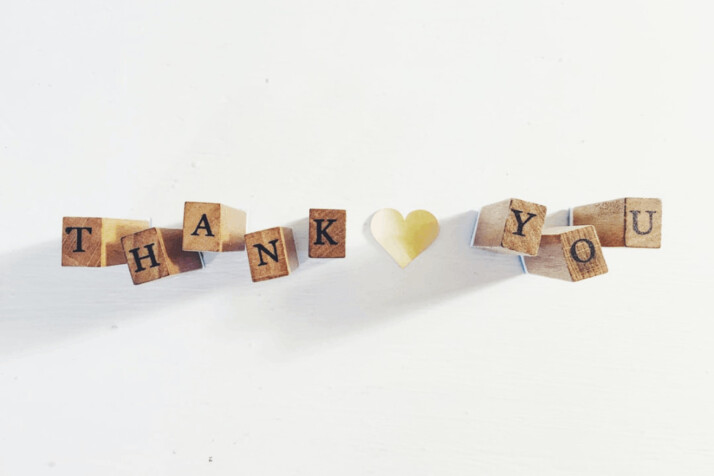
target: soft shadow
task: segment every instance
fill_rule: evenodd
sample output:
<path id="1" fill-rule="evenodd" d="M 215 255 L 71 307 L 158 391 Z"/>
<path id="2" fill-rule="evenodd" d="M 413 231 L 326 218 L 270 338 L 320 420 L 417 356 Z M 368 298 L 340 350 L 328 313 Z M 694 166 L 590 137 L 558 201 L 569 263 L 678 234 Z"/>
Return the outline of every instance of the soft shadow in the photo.
<path id="1" fill-rule="evenodd" d="M 547 215 L 544 221 L 544 227 L 569 226 L 569 209 L 563 209 Z"/>

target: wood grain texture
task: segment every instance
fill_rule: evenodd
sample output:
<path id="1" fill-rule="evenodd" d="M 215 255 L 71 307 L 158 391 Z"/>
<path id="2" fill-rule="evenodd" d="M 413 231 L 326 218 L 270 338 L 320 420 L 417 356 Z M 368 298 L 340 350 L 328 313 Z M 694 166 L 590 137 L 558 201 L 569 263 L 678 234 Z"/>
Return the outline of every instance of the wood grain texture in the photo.
<path id="1" fill-rule="evenodd" d="M 568 226 L 547 228 L 543 230 L 539 251 L 537 257 L 525 257 L 524 262 L 529 273 L 570 281 L 578 281 L 607 273 L 608 270 L 594 226 Z"/>
<path id="2" fill-rule="evenodd" d="M 219 252 L 244 250 L 245 246 L 244 238 L 246 227 L 246 212 L 218 203 L 192 202 L 185 202 L 184 209 L 183 234 L 183 249 L 189 251 L 206 251 Z"/>
<path id="3" fill-rule="evenodd" d="M 575 207 L 571 211 L 573 225 L 594 225 L 603 247 L 611 247 L 659 248 L 661 244 L 662 204 L 660 199 L 654 198 L 624 198 Z"/>
<path id="4" fill-rule="evenodd" d="M 473 239 L 472 246 L 503 253 L 533 256 L 537 255 L 547 210 L 546 206 L 518 199 L 512 198 L 482 207 L 479 214 Z"/>
<path id="5" fill-rule="evenodd" d="M 62 266 L 73 266 L 100 267 L 117 265 L 127 263 L 121 244 L 121 237 L 146 229 L 150 226 L 148 221 L 89 217 L 64 217 L 62 227 Z"/>
<path id="6" fill-rule="evenodd" d="M 298 261 L 292 229 L 285 227 L 275 227 L 244 235 L 252 282 L 257 282 L 287 276 L 298 267 Z"/>
<path id="7" fill-rule="evenodd" d="M 129 270 L 134 284 L 141 284 L 165 277 L 202 268 L 200 253 L 182 250 L 182 243 L 183 229 L 151 228 L 122 238 L 121 240 Z"/>
<path id="8" fill-rule="evenodd" d="M 344 258 L 346 255 L 346 210 L 338 209 L 310 209 L 309 214 L 309 258 Z"/>

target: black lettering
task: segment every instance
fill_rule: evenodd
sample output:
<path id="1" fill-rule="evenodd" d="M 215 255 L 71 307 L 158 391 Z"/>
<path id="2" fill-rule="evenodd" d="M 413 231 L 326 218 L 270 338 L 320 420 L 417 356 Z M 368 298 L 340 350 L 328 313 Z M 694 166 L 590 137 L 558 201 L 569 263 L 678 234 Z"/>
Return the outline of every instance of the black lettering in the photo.
<path id="1" fill-rule="evenodd" d="M 536 214 L 528 212 L 528 218 L 523 222 L 521 215 L 523 213 L 521 210 L 511 209 L 515 216 L 517 221 L 518 228 L 516 232 L 513 232 L 514 235 L 525 236 L 522 231 L 524 227 L 530 220 L 536 216 Z"/>
<path id="2" fill-rule="evenodd" d="M 76 248 L 73 252 L 85 252 L 82 246 L 82 231 L 86 231 L 90 234 L 92 234 L 92 227 L 67 227 L 65 230 L 66 234 L 70 234 L 72 230 L 77 230 Z"/>
<path id="3" fill-rule="evenodd" d="M 592 241 L 582 238 L 577 240 L 571 245 L 570 252 L 572 258 L 576 261 L 582 263 L 586 263 L 592 260 L 595 256 L 595 247 Z M 578 254 L 576 248 L 579 242 L 585 242 L 589 249 L 589 256 L 585 259 L 581 259 Z"/>
<path id="4" fill-rule="evenodd" d="M 263 260 L 263 253 L 266 253 L 273 261 L 277 262 L 279 261 L 278 257 L 278 253 L 276 245 L 279 239 L 275 239 L 269 242 L 273 248 L 273 253 L 270 252 L 265 246 L 261 244 L 256 244 L 252 246 L 258 249 L 259 254 L 260 262 L 258 266 L 263 266 L 269 264 Z"/>
<path id="5" fill-rule="evenodd" d="M 326 238 L 330 245 L 337 245 L 338 243 L 327 233 L 327 229 L 337 221 L 337 219 L 327 219 L 328 224 L 323 228 L 322 226 L 325 219 L 315 219 L 317 235 L 316 240 L 314 243 L 316 245 L 321 245 L 325 244 L 322 239 L 323 237 Z"/>
<path id="6" fill-rule="evenodd" d="M 131 249 L 130 251 L 134 258 L 135 262 L 137 266 L 135 272 L 137 273 L 147 269 L 142 266 L 142 259 L 150 259 L 152 264 L 151 264 L 150 268 L 156 267 L 160 265 L 157 261 L 153 249 L 154 243 L 152 243 L 143 247 L 147 249 L 148 254 L 143 256 L 139 256 L 139 248 Z"/>
<path id="7" fill-rule="evenodd" d="M 652 232 L 653 226 L 653 216 L 657 211 L 646 211 L 649 216 L 649 229 L 644 232 L 640 230 L 638 220 L 640 211 L 636 210 L 631 210 L 633 218 L 633 228 L 635 232 L 639 235 L 646 235 Z"/>
<path id="8" fill-rule="evenodd" d="M 215 236 L 212 232 L 206 214 L 203 214 L 196 228 L 193 233 L 190 234 L 193 236 L 199 236 L 198 229 L 202 229 L 206 230 L 206 236 L 210 236 L 211 237 Z"/>

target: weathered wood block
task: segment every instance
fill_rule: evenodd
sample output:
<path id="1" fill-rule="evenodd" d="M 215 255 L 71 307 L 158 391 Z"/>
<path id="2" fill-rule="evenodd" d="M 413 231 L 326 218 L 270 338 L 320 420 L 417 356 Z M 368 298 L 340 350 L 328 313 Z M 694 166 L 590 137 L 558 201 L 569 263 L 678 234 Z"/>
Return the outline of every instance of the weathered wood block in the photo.
<path id="1" fill-rule="evenodd" d="M 184 251 L 182 247 L 183 229 L 150 228 L 124 237 L 121 240 L 126 259 L 134 284 L 141 284 L 168 276 L 202 268 L 202 262 L 200 252 Z"/>
<path id="2" fill-rule="evenodd" d="M 564 226 L 543 229 L 537 257 L 523 257 L 524 264 L 528 273 L 571 281 L 577 281 L 604 274 L 608 271 L 596 230 L 593 226 Z"/>
<path id="3" fill-rule="evenodd" d="M 515 254 L 533 256 L 537 255 L 547 209 L 546 206 L 517 199 L 509 199 L 482 207 L 477 222 L 473 235 L 472 246 L 509 254 Z"/>
<path id="4" fill-rule="evenodd" d="M 602 246 L 610 247 L 661 248 L 662 204 L 660 199 L 654 198 L 625 198 L 576 207 L 571 210 L 572 225 L 595 225 Z"/>
<path id="5" fill-rule="evenodd" d="M 310 209 L 309 214 L 309 250 L 308 255 L 312 258 L 344 258 L 346 255 L 346 210 L 336 209 Z"/>
<path id="6" fill-rule="evenodd" d="M 85 217 L 63 217 L 62 228 L 62 266 L 100 267 L 117 265 L 127 263 L 121 244 L 121 237 L 146 229 L 150 226 L 149 221 Z"/>
<path id="7" fill-rule="evenodd" d="M 245 212 L 219 203 L 185 202 L 183 228 L 183 249 L 187 251 L 209 251 L 218 252 L 243 250 L 245 246 L 246 216 Z"/>
<path id="8" fill-rule="evenodd" d="M 298 267 L 298 262 L 292 229 L 285 227 L 276 227 L 244 235 L 252 280 L 256 282 L 286 276 Z"/>

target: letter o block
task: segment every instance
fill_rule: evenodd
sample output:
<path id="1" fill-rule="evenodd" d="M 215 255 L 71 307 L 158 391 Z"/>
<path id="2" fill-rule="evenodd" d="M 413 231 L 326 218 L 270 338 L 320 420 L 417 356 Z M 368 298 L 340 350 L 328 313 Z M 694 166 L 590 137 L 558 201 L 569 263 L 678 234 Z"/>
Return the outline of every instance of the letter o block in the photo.
<path id="1" fill-rule="evenodd" d="M 253 282 L 263 281 L 288 275 L 298 266 L 298 262 L 292 229 L 285 227 L 276 227 L 244 235 L 251 275 Z"/>
<path id="2" fill-rule="evenodd" d="M 662 218 L 662 203 L 660 199 L 654 198 L 625 198 L 576 207 L 571 210 L 572 225 L 594 225 L 601 241 L 602 246 L 611 247 L 661 248 Z"/>
<path id="3" fill-rule="evenodd" d="M 510 199 L 482 207 L 479 213 L 472 240 L 472 246 L 503 253 L 533 256 L 537 255 L 540 243 L 542 230 L 547 210 L 546 206 L 517 199 Z"/>
<path id="4" fill-rule="evenodd" d="M 218 252 L 243 250 L 245 246 L 246 216 L 245 212 L 219 203 L 185 202 L 184 209 L 183 234 L 183 249 L 187 251 L 207 251 Z"/>
<path id="5" fill-rule="evenodd" d="M 573 226 L 569 227 L 555 227 L 543 229 L 539 251 L 537 257 L 524 257 L 523 262 L 528 273 L 570 281 L 578 281 L 607 273 L 607 267 L 596 231 L 593 226 Z"/>
<path id="6" fill-rule="evenodd" d="M 168 276 L 202 268 L 201 253 L 182 250 L 182 241 L 183 231 L 179 229 L 151 228 L 122 238 L 121 241 L 127 262 L 134 284 L 141 284 Z"/>

